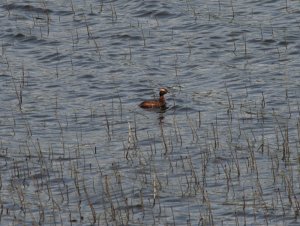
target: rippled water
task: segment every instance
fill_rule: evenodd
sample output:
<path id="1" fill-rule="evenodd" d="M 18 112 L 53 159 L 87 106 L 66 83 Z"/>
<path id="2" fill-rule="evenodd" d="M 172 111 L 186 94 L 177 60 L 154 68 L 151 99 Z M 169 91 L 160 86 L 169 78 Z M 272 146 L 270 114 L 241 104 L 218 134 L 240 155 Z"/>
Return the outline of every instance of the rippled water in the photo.
<path id="1" fill-rule="evenodd" d="M 6 225 L 24 224 L 105 225 L 241 225 L 297 225 L 300 208 L 299 159 L 299 97 L 300 9 L 298 1 L 91 1 L 8 1 L 0 5 L 1 46 L 0 67 L 0 81 L 1 197 L 0 223 Z M 171 93 L 167 95 L 168 108 L 165 112 L 140 110 L 137 105 L 145 99 L 157 97 L 159 87 L 167 87 Z"/>

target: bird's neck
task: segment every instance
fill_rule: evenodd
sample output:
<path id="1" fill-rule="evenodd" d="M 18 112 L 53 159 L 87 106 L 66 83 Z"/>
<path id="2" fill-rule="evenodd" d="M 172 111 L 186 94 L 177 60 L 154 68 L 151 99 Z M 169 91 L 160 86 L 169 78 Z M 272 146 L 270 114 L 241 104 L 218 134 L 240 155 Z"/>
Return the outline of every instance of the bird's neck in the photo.
<path id="1" fill-rule="evenodd" d="M 165 102 L 165 99 L 163 95 L 161 95 L 159 99 L 160 102 L 163 103 Z"/>

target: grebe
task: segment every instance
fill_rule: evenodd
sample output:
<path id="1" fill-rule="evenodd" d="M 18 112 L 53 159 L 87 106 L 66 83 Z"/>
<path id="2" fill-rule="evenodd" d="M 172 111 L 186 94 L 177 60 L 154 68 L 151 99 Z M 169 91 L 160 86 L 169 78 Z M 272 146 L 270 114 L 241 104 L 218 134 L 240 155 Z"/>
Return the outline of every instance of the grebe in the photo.
<path id="1" fill-rule="evenodd" d="M 160 98 L 157 100 L 147 100 L 142 102 L 139 106 L 142 108 L 165 108 L 166 106 L 166 102 L 164 96 L 169 91 L 165 88 L 160 88 L 159 94 Z"/>

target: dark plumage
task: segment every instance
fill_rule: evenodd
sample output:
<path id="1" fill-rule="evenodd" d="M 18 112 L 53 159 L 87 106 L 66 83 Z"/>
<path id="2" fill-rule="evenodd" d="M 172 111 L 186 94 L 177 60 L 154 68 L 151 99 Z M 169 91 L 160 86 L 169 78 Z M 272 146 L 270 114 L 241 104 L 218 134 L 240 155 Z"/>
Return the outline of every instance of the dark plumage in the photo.
<path id="1" fill-rule="evenodd" d="M 159 96 L 160 96 L 158 100 L 148 100 L 144 101 L 140 104 L 138 105 L 142 108 L 165 108 L 166 106 L 166 102 L 164 96 L 169 91 L 165 88 L 160 88 Z"/>

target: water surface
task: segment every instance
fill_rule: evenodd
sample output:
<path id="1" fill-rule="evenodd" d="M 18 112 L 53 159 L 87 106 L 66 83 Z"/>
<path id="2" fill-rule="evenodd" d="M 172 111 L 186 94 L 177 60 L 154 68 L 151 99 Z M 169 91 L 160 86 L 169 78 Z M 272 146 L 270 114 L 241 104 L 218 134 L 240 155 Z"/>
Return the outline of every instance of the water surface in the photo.
<path id="1" fill-rule="evenodd" d="M 299 205 L 299 90 L 299 6 L 296 1 L 208 1 L 67 1 L 40 1 L 6 1 L 0 7 L 1 45 L 0 70 L 0 109 L 1 219 L 1 224 L 86 225 L 95 224 L 106 225 L 186 225 L 237 225 L 241 224 L 260 225 L 298 225 Z M 159 87 L 167 87 L 171 93 L 167 96 L 168 108 L 165 112 L 147 111 L 138 108 L 138 104 L 145 99 L 157 97 Z"/>

